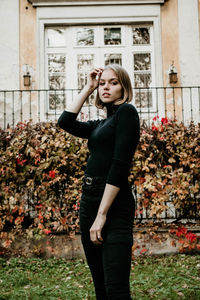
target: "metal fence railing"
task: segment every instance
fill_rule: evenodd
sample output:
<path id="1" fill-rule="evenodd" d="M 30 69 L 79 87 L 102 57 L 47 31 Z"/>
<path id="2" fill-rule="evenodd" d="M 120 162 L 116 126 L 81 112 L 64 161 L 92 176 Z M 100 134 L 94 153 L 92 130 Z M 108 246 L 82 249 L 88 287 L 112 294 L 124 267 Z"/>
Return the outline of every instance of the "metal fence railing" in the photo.
<path id="1" fill-rule="evenodd" d="M 74 89 L 69 89 L 65 90 L 0 90 L 0 127 L 4 129 L 8 127 L 15 127 L 18 122 L 23 122 L 31 120 L 34 122 L 49 121 L 57 120 L 62 111 L 66 108 L 67 105 L 75 100 L 78 90 Z M 171 119 L 175 119 L 188 125 L 192 121 L 198 124 L 200 115 L 200 87 L 162 87 L 133 89 L 133 103 L 136 107 L 139 113 L 141 120 L 145 121 L 147 124 L 151 124 L 153 118 L 157 115 L 160 117 L 167 117 Z M 94 95 L 92 95 L 82 108 L 79 118 L 83 120 L 99 118 L 103 117 L 105 113 L 94 106 Z"/>
<path id="2" fill-rule="evenodd" d="M 59 116 L 69 103 L 74 102 L 79 90 L 71 89 L 69 90 L 0 90 L 0 128 L 15 127 L 17 123 L 31 120 L 35 123 L 38 122 L 53 121 L 57 120 Z M 134 98 L 133 103 L 137 109 L 141 119 L 150 125 L 154 117 L 158 115 L 160 118 L 165 117 L 177 120 L 187 125 L 192 121 L 198 124 L 200 115 L 200 87 L 158 87 L 146 89 L 133 89 Z M 196 203 L 193 208 L 189 207 L 184 211 L 177 210 L 171 200 L 165 204 L 169 208 L 161 214 L 156 220 L 162 220 L 175 221 L 180 219 L 195 220 L 200 219 L 199 204 L 199 199 L 196 199 Z M 94 106 L 94 96 L 91 96 L 82 108 L 79 119 L 83 120 L 100 118 L 106 114 Z M 136 221 L 141 222 L 154 218 L 150 213 L 148 208 L 141 207 L 137 198 L 137 190 L 135 190 L 136 200 Z M 27 199 L 27 204 L 30 208 L 32 202 L 37 200 L 30 194 Z M 62 192 L 61 197 L 60 201 L 62 201 Z"/>
<path id="3" fill-rule="evenodd" d="M 150 220 L 152 220 L 156 222 L 164 221 L 166 223 L 174 223 L 178 222 L 187 223 L 195 223 L 199 221 L 200 219 L 199 203 L 200 199 L 195 199 L 194 203 L 192 205 L 188 203 L 188 207 L 186 207 L 178 209 L 176 208 L 172 199 L 163 204 L 167 207 L 166 208 L 160 215 L 156 215 L 152 216 L 151 214 L 151 210 L 148 208 L 141 207 L 136 196 L 136 208 L 135 221 L 138 223 L 145 223 L 149 221 Z"/>
<path id="4" fill-rule="evenodd" d="M 150 207 L 145 207 L 141 206 L 141 199 L 138 198 L 137 187 L 134 185 L 132 190 L 134 195 L 135 201 L 135 222 L 138 223 L 144 224 L 150 220 L 156 222 L 174 223 L 178 222 L 187 223 L 197 223 L 200 219 L 199 201 L 200 199 L 196 198 L 192 205 L 190 202 L 187 207 L 186 205 L 181 209 L 177 209 L 174 204 L 172 199 L 171 199 L 165 203 L 166 208 L 160 215 L 156 215 L 152 216 Z M 26 197 L 27 213 L 31 219 L 35 217 L 36 212 L 35 211 L 35 206 L 38 200 L 36 195 L 35 197 L 33 190 L 32 192 L 29 191 Z M 66 194 L 65 190 L 66 186 L 58 183 L 57 190 L 57 199 L 59 199 L 59 204 L 58 202 L 59 207 L 63 207 L 63 205 L 66 201 Z M 78 210 L 77 215 L 78 217 Z"/>

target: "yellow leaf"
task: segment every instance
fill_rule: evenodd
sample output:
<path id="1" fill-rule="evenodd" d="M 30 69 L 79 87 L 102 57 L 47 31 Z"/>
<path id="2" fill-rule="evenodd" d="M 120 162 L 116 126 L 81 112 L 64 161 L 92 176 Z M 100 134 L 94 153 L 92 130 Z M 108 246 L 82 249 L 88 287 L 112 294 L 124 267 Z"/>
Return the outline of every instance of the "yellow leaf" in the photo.
<path id="1" fill-rule="evenodd" d="M 171 157 L 171 158 L 168 159 L 169 163 L 175 163 L 177 161 L 175 159 Z"/>

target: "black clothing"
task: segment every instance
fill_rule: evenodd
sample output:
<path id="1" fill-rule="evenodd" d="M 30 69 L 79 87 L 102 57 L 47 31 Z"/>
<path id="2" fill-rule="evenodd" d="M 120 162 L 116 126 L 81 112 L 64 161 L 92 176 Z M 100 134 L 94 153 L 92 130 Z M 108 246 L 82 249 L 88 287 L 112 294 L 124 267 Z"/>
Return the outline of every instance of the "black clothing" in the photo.
<path id="1" fill-rule="evenodd" d="M 77 114 L 64 111 L 57 122 L 61 128 L 76 136 L 88 139 L 88 146 L 90 153 L 86 170 L 86 174 L 92 177 L 107 177 L 107 183 L 120 187 L 123 182 L 127 181 L 130 164 L 139 140 L 139 118 L 136 109 L 131 104 L 123 104 L 119 106 L 116 105 L 115 111 L 112 115 L 108 109 L 109 113 L 107 119 L 94 121 L 80 122 L 76 120 Z"/>
<path id="2" fill-rule="evenodd" d="M 80 205 L 80 226 L 82 243 L 87 260 L 93 279 L 97 300 L 131 300 L 130 294 L 129 283 L 131 260 L 133 237 L 134 200 L 131 190 L 129 186 L 123 187 L 119 192 L 112 206 L 108 213 L 106 223 L 102 231 L 103 242 L 102 245 L 96 246 L 91 241 L 89 231 L 95 219 L 104 190 L 106 182 L 104 178 L 91 185 L 84 184 L 82 197 Z M 121 203 L 121 209 L 117 204 L 120 199 L 123 199 L 123 203 Z"/>
<path id="3" fill-rule="evenodd" d="M 76 120 L 77 114 L 64 111 L 57 122 L 61 128 L 76 136 L 88 139 L 88 145 L 90 153 L 85 173 L 89 176 L 96 178 L 91 185 L 83 184 L 83 192 L 80 204 L 80 227 L 82 242 L 87 260 L 93 277 L 97 300 L 130 300 L 129 280 L 131 260 L 131 249 L 133 241 L 133 223 L 135 208 L 135 204 L 131 189 L 128 183 L 128 174 L 130 165 L 137 145 L 139 140 L 139 118 L 136 109 L 131 104 L 123 104 L 121 105 L 108 105 L 107 109 L 108 113 L 107 119 L 94 121 L 80 122 Z M 99 206 L 102 198 L 106 183 L 119 187 L 121 187 L 108 212 L 106 222 L 102 230 L 103 244 L 96 247 L 90 240 L 90 229 L 96 217 Z M 96 179 L 100 177 L 100 181 Z"/>

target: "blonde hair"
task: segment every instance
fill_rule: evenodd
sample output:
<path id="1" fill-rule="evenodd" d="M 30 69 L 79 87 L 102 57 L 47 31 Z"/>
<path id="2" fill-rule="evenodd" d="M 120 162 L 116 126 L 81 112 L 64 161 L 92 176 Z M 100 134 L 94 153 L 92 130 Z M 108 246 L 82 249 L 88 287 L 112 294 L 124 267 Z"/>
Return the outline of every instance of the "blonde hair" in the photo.
<path id="1" fill-rule="evenodd" d="M 131 83 L 130 78 L 127 72 L 124 68 L 119 65 L 115 64 L 110 64 L 105 67 L 104 70 L 109 69 L 113 70 L 115 73 L 122 87 L 122 99 L 115 103 L 119 105 L 125 102 L 129 103 L 130 102 L 132 101 L 133 95 L 132 87 Z M 96 97 L 95 102 L 96 107 L 101 109 L 104 108 L 105 104 L 100 99 L 98 90 L 97 88 L 97 93 Z"/>

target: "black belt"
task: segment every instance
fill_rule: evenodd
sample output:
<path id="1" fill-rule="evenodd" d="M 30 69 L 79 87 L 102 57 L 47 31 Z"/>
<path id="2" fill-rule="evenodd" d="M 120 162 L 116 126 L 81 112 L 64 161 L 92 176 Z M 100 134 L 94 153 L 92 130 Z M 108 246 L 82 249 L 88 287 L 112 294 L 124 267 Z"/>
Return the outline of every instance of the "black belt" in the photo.
<path id="1" fill-rule="evenodd" d="M 102 183 L 106 183 L 106 177 L 92 177 L 85 175 L 83 179 L 84 184 L 89 185 L 93 185 Z"/>

